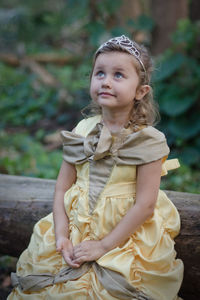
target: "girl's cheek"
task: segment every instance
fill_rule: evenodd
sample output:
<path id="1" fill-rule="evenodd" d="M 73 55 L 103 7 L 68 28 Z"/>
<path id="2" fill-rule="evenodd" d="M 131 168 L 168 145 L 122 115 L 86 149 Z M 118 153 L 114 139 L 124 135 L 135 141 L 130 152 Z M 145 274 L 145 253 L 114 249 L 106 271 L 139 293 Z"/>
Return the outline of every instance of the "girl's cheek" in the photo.
<path id="1" fill-rule="evenodd" d="M 95 83 L 94 82 L 91 86 L 91 93 L 95 94 L 93 93 L 97 92 L 98 88 L 98 85 Z"/>

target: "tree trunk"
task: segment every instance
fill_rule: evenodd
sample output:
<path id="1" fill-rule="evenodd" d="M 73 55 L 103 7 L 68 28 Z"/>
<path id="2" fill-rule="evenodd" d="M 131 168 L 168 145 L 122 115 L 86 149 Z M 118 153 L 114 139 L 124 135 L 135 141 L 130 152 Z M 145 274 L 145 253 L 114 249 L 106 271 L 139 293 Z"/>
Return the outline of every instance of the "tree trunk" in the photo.
<path id="1" fill-rule="evenodd" d="M 122 23 L 124 25 L 127 20 L 128 19 L 132 19 L 136 18 L 142 14 L 143 14 L 143 10 L 141 5 L 141 1 L 139 0 L 124 0 L 121 5 L 119 13 L 119 16 Z"/>
<path id="2" fill-rule="evenodd" d="M 182 18 L 186 18 L 188 15 L 188 1 L 186 0 L 178 0 L 180 1 L 169 0 L 165 1 L 161 0 L 151 0 L 152 2 L 152 18 L 154 19 L 155 23 L 155 29 L 153 33 L 152 40 L 152 52 L 154 55 L 161 54 L 165 49 L 169 47 L 171 43 L 170 38 L 170 36 L 175 29 L 176 29 L 177 21 Z"/>
<path id="3" fill-rule="evenodd" d="M 198 0 L 190 0 L 189 4 L 190 8 L 190 17 L 192 21 L 200 21 L 200 1 Z"/>
<path id="4" fill-rule="evenodd" d="M 22 251 L 27 247 L 35 222 L 52 211 L 52 205 L 55 181 L 51 180 L 23 177 L 18 176 L 0 175 L 0 249 L 1 254 L 5 254 L 13 256 L 19 256 Z M 200 292 L 200 271 L 198 265 L 199 261 L 200 241 L 199 237 L 200 217 L 200 195 L 167 191 L 166 192 L 177 208 L 180 214 L 182 226 L 179 236 L 175 239 L 176 243 L 176 249 L 178 253 L 178 257 L 183 260 L 185 267 L 185 273 L 183 285 L 181 291 L 180 296 L 184 297 L 184 300 L 188 299 L 193 300 L 198 299 Z"/>

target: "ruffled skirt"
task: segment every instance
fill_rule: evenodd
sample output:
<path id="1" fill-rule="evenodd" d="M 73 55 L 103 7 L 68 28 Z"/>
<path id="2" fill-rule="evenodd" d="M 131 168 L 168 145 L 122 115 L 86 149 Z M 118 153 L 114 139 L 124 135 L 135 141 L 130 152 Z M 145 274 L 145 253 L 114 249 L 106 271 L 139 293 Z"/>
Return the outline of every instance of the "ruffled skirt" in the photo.
<path id="1" fill-rule="evenodd" d="M 21 299 L 49 299 L 58 299 L 62 300 L 71 299 L 89 299 L 93 300 L 124 299 L 142 299 L 165 300 L 175 300 L 180 299 L 177 295 L 181 285 L 183 276 L 183 265 L 182 261 L 176 258 L 176 253 L 174 249 L 174 237 L 178 234 L 180 227 L 180 221 L 178 213 L 175 207 L 167 197 L 164 192 L 160 191 L 154 213 L 125 243 L 107 253 L 97 261 L 99 266 L 120 274 L 124 278 L 127 283 L 131 285 L 143 294 L 148 298 L 125 298 L 119 297 L 105 288 L 92 267 L 79 278 L 47 286 L 37 291 L 22 291 L 19 286 L 15 287 L 12 292 L 8 297 L 8 300 Z M 74 246 L 84 240 L 96 239 L 100 239 L 111 230 L 125 213 L 123 204 L 120 209 L 120 203 L 123 203 L 123 199 L 115 198 L 106 196 L 101 203 L 101 209 L 97 207 L 92 216 L 84 213 L 86 211 L 87 201 L 83 201 L 86 195 L 76 184 L 66 193 L 67 203 L 65 200 L 66 211 L 70 219 L 70 237 Z M 31 274 L 38 275 L 46 273 L 55 275 L 68 266 L 60 254 L 56 252 L 54 231 L 53 216 L 49 214 L 35 225 L 29 246 L 21 255 L 17 265 L 17 275 L 23 277 Z M 132 205 L 134 201 L 133 197 L 126 197 L 127 207 Z M 104 201 L 106 204 L 106 211 L 104 211 Z M 82 202 L 76 201 L 81 198 Z M 116 202 L 118 207 L 116 212 Z"/>

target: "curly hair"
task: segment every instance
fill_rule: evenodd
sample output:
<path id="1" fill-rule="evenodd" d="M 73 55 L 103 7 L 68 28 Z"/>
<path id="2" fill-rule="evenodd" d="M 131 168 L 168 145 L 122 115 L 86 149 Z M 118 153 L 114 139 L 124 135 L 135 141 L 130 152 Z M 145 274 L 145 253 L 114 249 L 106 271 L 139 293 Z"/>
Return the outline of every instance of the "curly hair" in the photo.
<path id="1" fill-rule="evenodd" d="M 157 104 L 154 100 L 152 87 L 150 85 L 151 83 L 151 77 L 153 70 L 153 63 L 151 58 L 146 48 L 142 45 L 140 45 L 134 42 L 134 44 L 140 53 L 140 59 L 142 60 L 145 70 L 142 67 L 138 60 L 132 55 L 119 45 L 112 43 L 101 48 L 95 54 L 93 58 L 93 65 L 91 73 L 90 78 L 91 79 L 95 63 L 98 56 L 103 53 L 114 52 L 121 52 L 129 54 L 133 57 L 134 63 L 139 79 L 139 86 L 148 84 L 150 87 L 150 91 L 140 100 L 134 99 L 133 103 L 133 107 L 130 116 L 130 120 L 129 124 L 132 124 L 133 128 L 142 126 L 155 125 L 159 121 L 160 117 Z M 87 117 L 93 115 L 102 114 L 102 109 L 96 102 L 92 100 L 90 104 L 86 108 L 82 110 L 82 114 Z M 89 109 L 89 115 L 83 113 Z"/>

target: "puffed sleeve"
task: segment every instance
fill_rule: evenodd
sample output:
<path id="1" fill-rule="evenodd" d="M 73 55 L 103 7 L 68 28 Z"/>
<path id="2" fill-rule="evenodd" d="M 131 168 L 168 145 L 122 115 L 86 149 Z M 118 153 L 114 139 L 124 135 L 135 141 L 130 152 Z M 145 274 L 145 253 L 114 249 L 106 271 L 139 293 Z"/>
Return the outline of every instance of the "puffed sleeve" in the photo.
<path id="1" fill-rule="evenodd" d="M 147 127 L 142 129 L 127 136 L 127 137 L 123 142 L 115 154 L 116 156 L 116 163 L 119 165 L 125 164 L 128 165 L 138 165 L 148 163 L 162 158 L 164 159 L 168 156 L 169 152 L 169 148 L 166 141 L 165 135 L 161 132 L 152 126 Z"/>
<path id="2" fill-rule="evenodd" d="M 84 137 L 73 132 L 65 131 L 61 131 L 61 136 L 63 144 L 63 159 L 67 162 L 71 164 L 78 164 L 83 163 L 86 161 L 86 157 L 84 151 Z"/>

